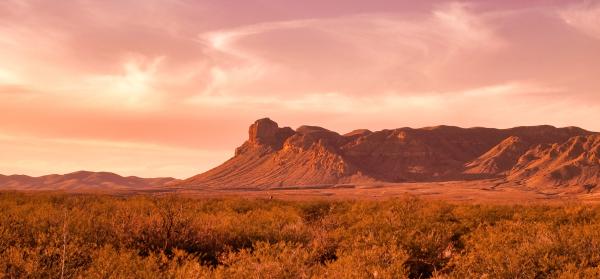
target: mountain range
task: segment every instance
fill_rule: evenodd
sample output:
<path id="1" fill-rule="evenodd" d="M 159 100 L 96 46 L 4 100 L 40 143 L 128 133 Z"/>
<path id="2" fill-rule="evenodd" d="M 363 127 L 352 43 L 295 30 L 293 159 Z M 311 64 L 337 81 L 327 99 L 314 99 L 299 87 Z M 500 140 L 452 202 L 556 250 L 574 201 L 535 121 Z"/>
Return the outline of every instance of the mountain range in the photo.
<path id="1" fill-rule="evenodd" d="M 101 172 L 80 171 L 62 175 L 56 174 L 34 177 L 23 175 L 0 175 L 0 189 L 9 190 L 51 190 L 74 191 L 116 191 L 121 190 L 132 191 L 161 189 L 178 181 L 173 178 L 142 178 L 134 176 L 125 177 L 109 172 Z"/>
<path id="2" fill-rule="evenodd" d="M 575 127 L 558 128 L 546 125 L 542 126 L 517 127 L 508 129 L 480 128 L 464 128 L 449 126 L 439 126 L 416 129 L 403 128 L 374 131 L 363 129 L 341 134 L 317 126 L 302 126 L 296 129 L 281 127 L 274 121 L 265 118 L 256 121 L 249 127 L 249 137 L 235 152 L 235 156 L 214 169 L 176 183 L 178 187 L 190 189 L 264 189 L 284 187 L 304 187 L 347 184 L 377 183 L 429 182 L 492 179 L 520 184 L 531 188 L 560 187 L 574 187 L 591 192 L 600 182 L 600 134 Z"/>
<path id="3" fill-rule="evenodd" d="M 63 175 L 56 174 L 37 177 L 21 175 L 0 176 L 0 189 L 29 190 L 106 191 L 124 190 L 129 191 L 156 190 L 246 190 L 331 187 L 353 185 L 375 185 L 383 183 L 434 182 L 493 180 L 499 183 L 509 183 L 537 189 L 567 189 L 571 192 L 592 192 L 600 183 L 600 134 L 575 127 L 558 128 L 546 125 L 501 129 L 474 127 L 468 128 L 446 126 L 388 129 L 377 131 L 359 129 L 343 135 L 317 126 L 302 126 L 296 129 L 281 127 L 269 117 L 255 121 L 250 127 L 248 139 L 236 149 L 233 157 L 215 168 L 187 179 L 124 177 L 113 173 L 80 171 Z"/>

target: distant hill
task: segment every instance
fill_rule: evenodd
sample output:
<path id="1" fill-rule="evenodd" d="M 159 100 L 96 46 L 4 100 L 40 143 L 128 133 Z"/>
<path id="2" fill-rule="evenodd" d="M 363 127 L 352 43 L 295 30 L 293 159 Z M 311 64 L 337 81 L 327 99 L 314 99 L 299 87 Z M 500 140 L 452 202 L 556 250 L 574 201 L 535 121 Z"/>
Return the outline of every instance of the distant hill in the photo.
<path id="1" fill-rule="evenodd" d="M 371 132 L 363 129 L 354 131 L 344 135 L 319 127 L 303 126 L 294 130 L 288 127 L 280 128 L 276 122 L 267 118 L 258 120 L 249 127 L 249 139 L 236 149 L 235 156 L 216 168 L 177 183 L 181 187 L 193 189 L 210 188 L 232 189 L 237 188 L 263 189 L 289 186 L 302 187 L 329 184 L 393 182 L 418 182 L 485 179 L 497 178 L 525 184 L 532 187 L 578 187 L 589 190 L 594 188 L 600 181 L 600 136 L 596 133 L 575 127 L 558 128 L 546 125 L 505 129 L 481 128 L 462 128 L 450 126 L 439 126 L 416 129 L 404 128 Z"/>
<path id="2" fill-rule="evenodd" d="M 34 177 L 23 175 L 0 175 L 0 190 L 52 190 L 75 191 L 103 191 L 126 190 L 147 190 L 157 188 L 161 188 L 178 181 L 173 178 L 142 178 L 133 176 L 125 177 L 109 172 L 99 172 L 79 171 L 77 172 L 61 175 L 56 174 Z"/>

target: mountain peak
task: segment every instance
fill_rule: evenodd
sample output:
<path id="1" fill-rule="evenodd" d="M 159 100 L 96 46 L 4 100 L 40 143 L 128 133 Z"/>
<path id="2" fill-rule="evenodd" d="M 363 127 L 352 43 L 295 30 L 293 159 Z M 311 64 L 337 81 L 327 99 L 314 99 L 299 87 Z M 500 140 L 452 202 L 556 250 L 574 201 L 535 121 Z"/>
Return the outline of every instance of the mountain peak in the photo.
<path id="1" fill-rule="evenodd" d="M 261 118 L 250 125 L 248 133 L 249 135 L 248 140 L 241 146 L 236 149 L 236 156 L 242 154 L 246 153 L 251 150 L 258 150 L 270 152 L 281 149 L 285 140 L 295 134 L 295 131 L 289 127 L 280 128 L 277 123 L 269 118 Z"/>
<path id="2" fill-rule="evenodd" d="M 252 143 L 261 144 L 265 144 L 271 142 L 274 138 L 279 128 L 277 123 L 268 118 L 264 118 L 256 121 L 249 127 L 249 138 L 248 140 Z"/>

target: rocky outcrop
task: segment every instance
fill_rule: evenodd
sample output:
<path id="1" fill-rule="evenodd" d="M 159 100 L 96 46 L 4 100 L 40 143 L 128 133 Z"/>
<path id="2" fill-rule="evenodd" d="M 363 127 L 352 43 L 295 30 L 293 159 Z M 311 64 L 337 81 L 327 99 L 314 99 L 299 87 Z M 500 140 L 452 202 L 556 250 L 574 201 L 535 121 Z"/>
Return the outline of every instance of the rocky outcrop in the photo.
<path id="1" fill-rule="evenodd" d="M 243 145 L 236 149 L 236 155 L 240 155 L 244 153 L 256 151 L 263 153 L 273 152 L 281 149 L 286 139 L 295 134 L 294 130 L 288 127 L 279 128 L 277 123 L 267 118 L 256 120 L 249 128 L 249 138 Z"/>
<path id="2" fill-rule="evenodd" d="M 248 140 L 237 149 L 235 156 L 223 164 L 207 172 L 182 181 L 179 186 L 194 188 L 245 188 L 260 189 L 278 187 L 309 187 L 314 185 L 373 182 L 417 182 L 482 179 L 487 178 L 508 179 L 534 185 L 594 185 L 598 179 L 597 134 L 575 127 L 559 128 L 548 126 L 518 127 L 509 129 L 463 128 L 448 126 L 437 126 L 418 129 L 406 128 L 378 131 L 358 130 L 342 135 L 324 128 L 312 126 L 302 126 L 294 130 L 287 127 L 281 128 L 272 120 L 266 118 L 257 121 L 250 126 Z"/>

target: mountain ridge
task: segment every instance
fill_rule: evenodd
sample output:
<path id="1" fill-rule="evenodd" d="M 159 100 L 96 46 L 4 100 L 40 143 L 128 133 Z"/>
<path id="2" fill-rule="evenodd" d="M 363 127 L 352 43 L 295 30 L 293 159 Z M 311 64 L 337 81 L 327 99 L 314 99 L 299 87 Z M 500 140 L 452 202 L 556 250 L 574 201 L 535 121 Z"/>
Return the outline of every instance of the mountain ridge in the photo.
<path id="1" fill-rule="evenodd" d="M 352 183 L 373 183 L 382 182 L 397 183 L 487 179 L 492 178 L 523 182 L 534 187 L 555 187 L 570 186 L 592 188 L 600 181 L 598 156 L 597 133 L 574 127 L 558 128 L 550 125 L 524 126 L 506 129 L 486 128 L 481 127 L 463 128 L 445 125 L 421 128 L 403 128 L 374 131 L 359 129 L 343 135 L 318 126 L 301 126 L 295 130 L 288 127 L 280 127 L 275 121 L 263 117 L 249 126 L 249 139 L 236 149 L 235 156 L 216 168 L 176 183 L 180 188 L 233 189 L 239 188 L 264 189 L 293 186 L 330 185 Z M 567 160 L 551 162 L 554 157 L 542 156 L 546 153 L 575 152 L 562 145 L 568 145 L 569 141 L 580 137 L 577 153 L 582 159 L 577 163 Z M 578 170 L 565 171 L 561 166 L 567 164 Z M 585 175 L 585 179 L 574 178 L 572 173 Z"/>
<path id="2" fill-rule="evenodd" d="M 51 190 L 74 191 L 101 191 L 124 190 L 138 190 L 162 188 L 172 184 L 179 180 L 170 177 L 148 178 L 142 178 L 135 176 L 121 176 L 115 173 L 107 172 L 78 171 L 61 175 L 59 174 L 53 174 L 34 177 L 25 175 L 0 175 L 0 189 L 5 190 Z"/>

